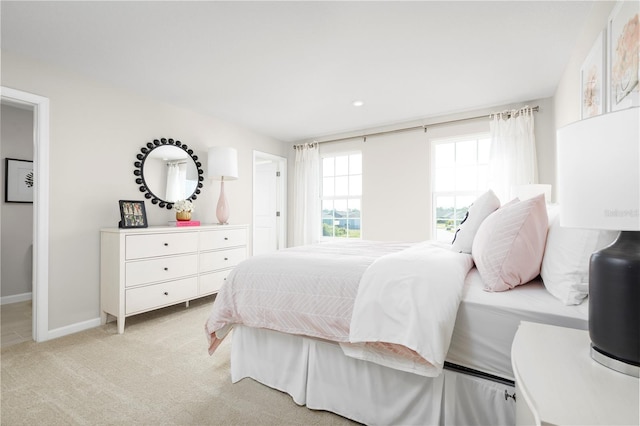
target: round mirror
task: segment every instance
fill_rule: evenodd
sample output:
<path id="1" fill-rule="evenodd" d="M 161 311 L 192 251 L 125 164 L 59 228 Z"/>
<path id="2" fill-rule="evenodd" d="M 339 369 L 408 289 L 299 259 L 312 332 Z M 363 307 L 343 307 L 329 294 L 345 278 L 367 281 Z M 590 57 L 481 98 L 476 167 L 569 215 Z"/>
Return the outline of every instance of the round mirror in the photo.
<path id="1" fill-rule="evenodd" d="M 203 187 L 203 171 L 197 157 L 187 145 L 172 139 L 163 138 L 146 144 L 136 158 L 134 174 L 136 177 L 135 181 L 139 186 L 140 191 L 145 193 L 145 198 L 150 199 L 152 203 L 168 209 L 172 208 L 174 203 L 179 200 L 195 200 Z"/>

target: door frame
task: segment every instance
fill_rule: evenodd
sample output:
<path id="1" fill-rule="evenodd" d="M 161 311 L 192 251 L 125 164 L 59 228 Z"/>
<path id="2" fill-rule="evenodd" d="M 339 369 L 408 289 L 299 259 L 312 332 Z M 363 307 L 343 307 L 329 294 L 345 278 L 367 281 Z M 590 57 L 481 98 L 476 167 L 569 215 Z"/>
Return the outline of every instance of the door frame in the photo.
<path id="1" fill-rule="evenodd" d="M 253 176 L 252 199 L 252 222 L 254 226 L 252 226 L 252 255 L 255 238 L 256 192 L 255 193 L 256 183 L 256 173 L 258 164 L 262 160 L 268 160 L 275 161 L 278 165 L 280 173 L 279 187 L 277 189 L 279 196 L 276 202 L 276 208 L 280 213 L 280 219 L 279 226 L 276 232 L 279 243 L 279 248 L 283 248 L 287 246 L 287 158 L 255 150 L 253 152 Z"/>
<path id="2" fill-rule="evenodd" d="M 3 86 L 0 86 L 0 99 L 10 105 L 33 108 L 34 122 L 33 144 L 34 152 L 34 175 L 37 183 L 34 187 L 33 232 L 33 267 L 32 290 L 32 338 L 37 342 L 49 340 L 48 315 L 48 298 L 49 284 L 48 280 L 49 262 L 49 156 L 50 134 L 50 104 L 48 98 Z"/>

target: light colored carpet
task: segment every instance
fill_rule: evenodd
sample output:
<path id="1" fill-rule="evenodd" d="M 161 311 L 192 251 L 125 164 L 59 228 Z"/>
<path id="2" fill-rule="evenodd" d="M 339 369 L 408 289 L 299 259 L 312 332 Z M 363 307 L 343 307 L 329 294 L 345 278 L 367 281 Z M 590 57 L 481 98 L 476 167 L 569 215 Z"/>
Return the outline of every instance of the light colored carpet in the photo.
<path id="1" fill-rule="evenodd" d="M 160 425 L 254 424 L 267 425 L 344 425 L 353 423 L 337 415 L 296 405 L 289 396 L 246 378 L 233 385 L 230 380 L 230 338 L 226 339 L 213 356 L 208 355 L 204 324 L 214 300 L 210 297 L 191 302 L 190 308 L 180 305 L 128 318 L 124 335 L 118 335 L 115 322 L 76 334 L 42 343 L 25 342 L 1 350 L 1 401 L 0 420 L 2 425 L 40 424 L 119 425 L 127 424 Z"/>

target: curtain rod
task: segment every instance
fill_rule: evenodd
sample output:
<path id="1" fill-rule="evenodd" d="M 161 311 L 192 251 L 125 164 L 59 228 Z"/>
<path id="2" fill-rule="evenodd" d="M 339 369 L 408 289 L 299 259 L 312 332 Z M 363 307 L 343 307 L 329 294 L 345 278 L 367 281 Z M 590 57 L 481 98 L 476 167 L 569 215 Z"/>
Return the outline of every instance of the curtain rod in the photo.
<path id="1" fill-rule="evenodd" d="M 483 118 L 490 118 L 495 115 L 503 114 L 510 118 L 513 113 L 517 115 L 520 111 L 528 109 L 534 112 L 539 112 L 539 106 L 535 106 L 533 107 L 525 107 L 518 109 L 510 110 L 477 116 L 433 123 L 426 125 L 416 126 L 396 129 L 387 131 L 376 132 L 363 135 L 358 135 L 322 141 L 314 141 L 313 143 L 321 144 L 323 143 L 336 142 L 360 138 L 363 138 L 364 143 L 368 137 L 379 136 L 389 134 L 418 130 L 422 130 L 426 132 L 428 127 L 449 124 L 466 121 L 475 120 Z M 294 145 L 295 150 L 298 145 Z"/>

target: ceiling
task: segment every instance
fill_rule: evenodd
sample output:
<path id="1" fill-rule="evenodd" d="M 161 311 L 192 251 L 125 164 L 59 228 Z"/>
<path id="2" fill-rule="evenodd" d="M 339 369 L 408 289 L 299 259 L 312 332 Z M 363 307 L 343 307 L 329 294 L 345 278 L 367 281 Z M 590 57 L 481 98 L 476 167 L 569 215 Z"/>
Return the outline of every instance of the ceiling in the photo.
<path id="1" fill-rule="evenodd" d="M 591 1 L 527 1 L 319 2 L 283 2 L 143 1 L 10 2 L 1 2 L 1 49 L 57 65 L 137 93 L 228 121 L 284 141 L 299 141 L 348 131 L 363 130 L 395 123 L 552 96 L 591 7 Z M 354 100 L 363 100 L 364 106 L 353 107 Z"/>

